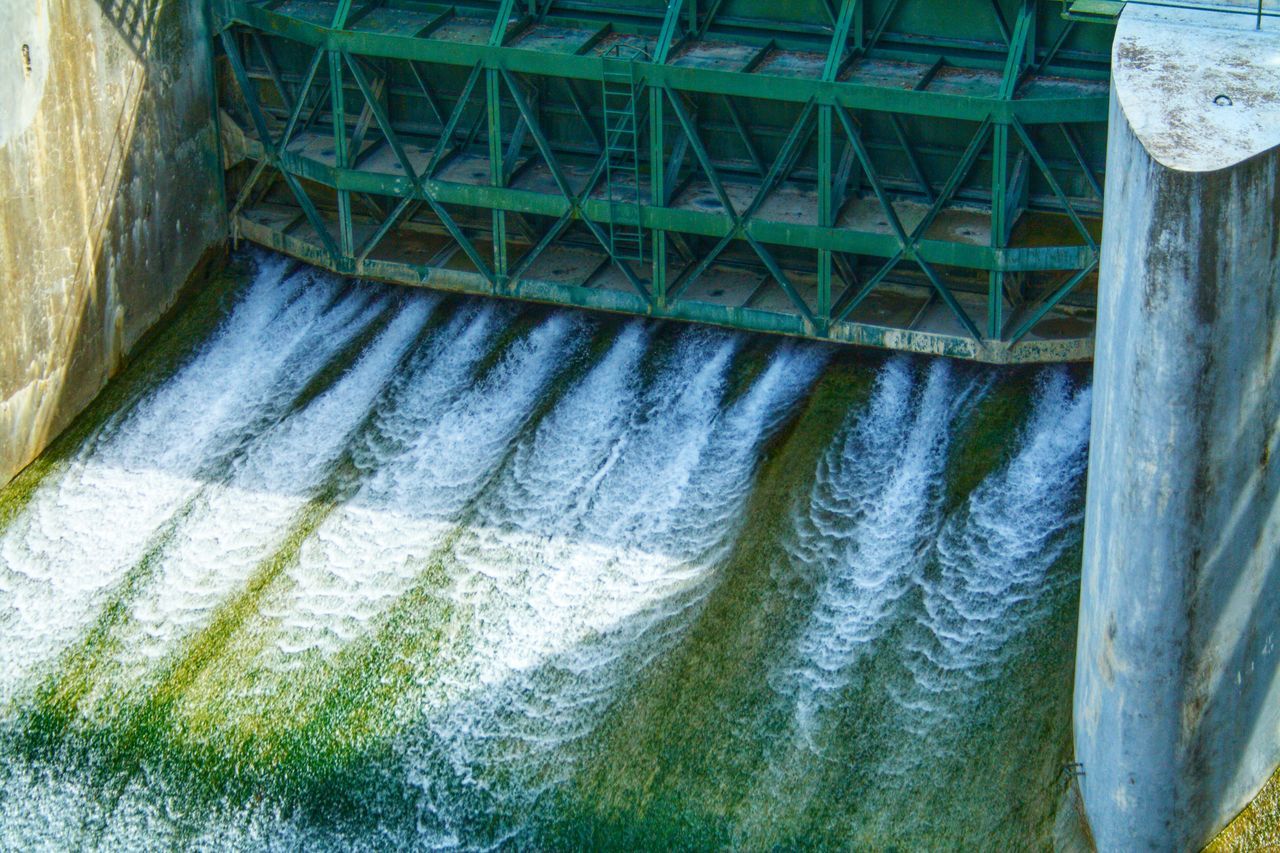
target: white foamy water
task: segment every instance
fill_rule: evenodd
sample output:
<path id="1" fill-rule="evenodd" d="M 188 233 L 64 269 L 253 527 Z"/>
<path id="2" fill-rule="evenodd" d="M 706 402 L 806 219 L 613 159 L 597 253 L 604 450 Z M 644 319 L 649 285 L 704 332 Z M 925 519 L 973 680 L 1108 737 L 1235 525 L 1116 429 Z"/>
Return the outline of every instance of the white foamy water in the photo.
<path id="1" fill-rule="evenodd" d="M 404 593 L 494 471 L 551 382 L 583 342 L 586 329 L 579 317 L 556 314 L 510 347 L 496 366 L 480 382 L 472 384 L 475 365 L 488 351 L 497 322 L 493 308 L 487 306 L 445 329 L 440 353 L 424 363 L 393 397 L 380 423 L 380 432 L 394 439 L 400 451 L 379 461 L 355 497 L 335 510 L 301 548 L 297 565 L 289 571 L 289 590 L 264 607 L 264 613 L 280 623 L 275 648 L 286 656 L 281 665 L 288 667 L 303 665 L 301 653 L 313 650 L 328 656 L 365 633 L 382 611 Z"/>
<path id="2" fill-rule="evenodd" d="M 889 359 L 812 472 L 781 467 L 829 429 L 826 408 L 845 393 L 827 377 L 810 413 L 777 436 L 825 367 L 828 349 L 788 342 L 738 353 L 747 336 L 636 321 L 612 324 L 565 311 L 529 324 L 514 305 L 353 286 L 267 264 L 216 334 L 175 375 L 110 421 L 0 535 L 0 699 L 30 689 L 22 674 L 81 637 L 88 658 L 55 685 L 87 689 L 67 733 L 38 730 L 27 749 L 26 717 L 12 713 L 0 746 L 0 848 L 469 849 L 568 845 L 636 826 L 674 827 L 663 809 L 675 808 L 692 844 L 727 835 L 743 847 L 765 847 L 814 832 L 817 844 L 855 843 L 842 827 L 815 825 L 829 804 L 857 821 L 862 797 L 894 805 L 866 776 L 908 768 L 924 783 L 934 739 L 911 738 L 989 687 L 1021 632 L 1043 612 L 1051 565 L 1073 541 L 1087 434 L 1088 391 L 1073 389 L 1065 371 L 1047 371 L 1006 461 L 947 518 L 942 509 L 951 436 L 993 376 L 941 360 Z M 790 537 L 741 536 L 748 523 L 790 521 Z M 645 749 L 624 749 L 617 766 L 597 751 L 633 731 Z M 760 597 L 781 586 L 783 597 L 765 602 L 773 622 L 757 642 Z M 750 502 L 765 447 L 771 448 L 768 491 Z M 869 725 L 854 736 L 833 723 L 859 713 L 865 696 Z M 103 613 L 108 632 L 85 633 Z"/>
<path id="3" fill-rule="evenodd" d="M 352 294 L 336 303 L 338 281 L 308 272 L 285 276 L 286 264 L 274 259 L 262 263 L 253 284 L 210 340 L 171 378 L 85 443 L 67 469 L 40 486 L 30 503 L 0 535 L 0 705 L 9 701 L 29 674 L 47 663 L 85 628 L 104 599 L 145 552 L 160 529 L 201 489 L 210 471 L 229 460 L 252 432 L 278 417 L 300 389 L 372 319 L 366 295 Z"/>
<path id="4" fill-rule="evenodd" d="M 212 851 L 376 850 L 367 840 L 313 825 L 296 811 L 271 802 L 223 803 L 216 811 L 188 814 L 181 785 L 165 779 L 140 775 L 126 781 L 107 798 L 90 781 L 55 764 L 15 764 L 0 768 L 0 803 L 4 807 L 0 827 L 0 847 L 5 850 L 55 853 L 70 850 L 134 851 L 179 850 Z M 408 840 L 401 834 L 401 845 Z"/>
<path id="5" fill-rule="evenodd" d="M 900 602 L 920 574 L 941 521 L 941 491 L 953 420 L 978 390 L 974 382 L 961 386 L 953 380 L 951 363 L 941 359 L 931 362 L 923 388 L 917 388 L 910 360 L 896 357 L 888 362 L 878 376 L 869 404 L 822 458 L 807 505 L 796 510 L 792 566 L 815 575 L 816 600 L 796 644 L 794 665 L 774 676 L 775 690 L 794 700 L 797 726 L 806 737 L 812 737 L 816 715 L 848 685 L 854 663 L 887 631 L 900 611 Z"/>
<path id="6" fill-rule="evenodd" d="M 481 508 L 484 523 L 495 527 L 514 526 L 540 533 L 572 529 L 586 510 L 586 504 L 625 446 L 621 438 L 635 416 L 639 403 L 641 366 L 648 344 L 648 333 L 639 321 L 628 324 L 602 359 L 540 423 L 533 437 L 518 444 L 507 474 L 500 480 L 498 497 Z"/>
<path id="7" fill-rule="evenodd" d="M 721 397 L 734 341 L 697 332 L 686 334 L 670 363 L 647 391 L 639 391 L 635 369 L 644 348 L 638 325 L 624 331 L 608 354 L 544 421 L 530 441 L 520 448 L 506 478 L 482 513 L 492 526 L 469 529 L 456 548 L 456 606 L 475 615 L 462 652 L 427 689 L 423 735 L 406 748 L 411 780 L 422 789 L 423 826 L 432 827 L 432 845 L 472 847 L 509 842 L 522 831 L 542 796 L 572 773 L 575 742 L 593 730 L 620 686 L 633 680 L 650 660 L 668 650 L 689 623 L 706 593 L 713 568 L 736 531 L 763 437 L 812 382 L 824 360 L 819 349 L 784 347 L 741 399 L 725 409 Z"/>
<path id="8" fill-rule="evenodd" d="M 1071 531 L 1078 530 L 1077 489 L 1085 468 L 1091 406 L 1090 390 L 1073 388 L 1064 369 L 1054 369 L 1042 375 L 1031 415 L 1008 462 L 979 485 L 959 512 L 948 519 L 936 547 L 937 573 L 920 579 L 924 610 L 919 620 L 925 631 L 907 641 L 907 659 L 918 693 L 905 701 L 918 711 L 943 707 L 931 697 L 937 694 L 971 691 L 977 682 L 995 677 L 1014 637 L 1030 624 L 1034 609 L 1046 592 L 1048 571 L 1072 541 Z"/>
<path id="9" fill-rule="evenodd" d="M 247 581 L 255 569 L 273 552 L 304 505 L 316 491 L 418 337 L 438 298 L 424 295 L 408 298 L 355 361 L 329 388 L 257 438 L 233 466 L 228 480 L 206 487 L 151 561 L 152 573 L 130 605 L 128 624 L 122 629 L 121 656 L 127 682 L 138 683 L 142 669 L 176 651 L 178 642 L 208 621 L 215 609 Z"/>

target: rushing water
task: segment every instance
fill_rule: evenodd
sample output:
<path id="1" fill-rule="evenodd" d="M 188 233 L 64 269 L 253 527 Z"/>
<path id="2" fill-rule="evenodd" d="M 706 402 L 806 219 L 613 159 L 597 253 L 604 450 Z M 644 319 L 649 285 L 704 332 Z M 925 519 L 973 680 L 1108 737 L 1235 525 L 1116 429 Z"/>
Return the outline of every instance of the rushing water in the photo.
<path id="1" fill-rule="evenodd" d="M 339 281 L 265 256 L 243 262 L 242 284 L 213 284 L 43 460 L 0 495 L 0 848 L 290 847 L 487 849 L 497 847 L 1043 846 L 1053 823 L 1067 741 L 1088 392 L 1065 368 L 1009 372 L 634 320 L 621 320 Z"/>

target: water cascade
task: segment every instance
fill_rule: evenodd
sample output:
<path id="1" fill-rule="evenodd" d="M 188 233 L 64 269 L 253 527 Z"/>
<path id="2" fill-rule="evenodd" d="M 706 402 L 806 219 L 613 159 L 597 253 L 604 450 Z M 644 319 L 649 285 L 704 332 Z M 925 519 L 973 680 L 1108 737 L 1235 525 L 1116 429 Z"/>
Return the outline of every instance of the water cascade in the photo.
<path id="1" fill-rule="evenodd" d="M 193 347 L 173 333 L 151 345 L 180 352 L 171 371 L 129 370 L 117 402 L 98 405 L 58 461 L 0 494 L 0 848 L 49 842 L 125 849 L 176 846 L 429 847 L 704 845 L 853 844 L 1043 841 L 1058 800 L 1055 770 L 1069 751 L 1061 707 L 1070 701 L 1069 673 L 1089 392 L 1064 369 L 1007 372 L 899 356 L 883 359 L 807 343 L 479 301 L 342 281 L 261 256 L 249 261 L 219 326 Z M 978 821 L 963 775 L 981 770 L 994 739 L 1025 749 L 993 782 L 1012 805 Z"/>

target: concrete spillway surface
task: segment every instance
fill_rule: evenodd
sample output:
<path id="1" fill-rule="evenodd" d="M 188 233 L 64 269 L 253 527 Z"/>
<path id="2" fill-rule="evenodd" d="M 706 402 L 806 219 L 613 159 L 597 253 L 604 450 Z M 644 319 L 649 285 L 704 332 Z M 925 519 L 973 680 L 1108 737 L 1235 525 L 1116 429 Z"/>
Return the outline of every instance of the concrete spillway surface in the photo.
<path id="1" fill-rule="evenodd" d="M 1060 766 L 1070 759 L 1069 707 L 1089 390 L 1067 369 L 1003 372 L 934 360 L 877 359 L 807 344 L 466 300 L 341 281 L 263 256 L 244 262 L 243 282 L 211 287 L 45 459 L 0 496 L 0 846 L 426 847 L 739 845 L 1045 845 L 1062 793 Z"/>

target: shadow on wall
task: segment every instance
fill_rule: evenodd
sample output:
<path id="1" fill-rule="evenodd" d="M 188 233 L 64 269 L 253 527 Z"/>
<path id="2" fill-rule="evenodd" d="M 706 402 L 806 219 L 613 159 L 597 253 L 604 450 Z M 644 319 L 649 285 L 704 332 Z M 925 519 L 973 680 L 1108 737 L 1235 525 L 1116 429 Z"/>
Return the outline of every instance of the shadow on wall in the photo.
<path id="1" fill-rule="evenodd" d="M 134 56 L 144 60 L 148 57 L 153 38 L 165 4 L 172 6 L 177 5 L 175 0 L 96 0 L 104 16 L 115 28 L 120 37 L 128 44 Z"/>
<path id="2" fill-rule="evenodd" d="M 1246 851 L 1275 849 L 1280 843 L 1280 769 L 1277 769 L 1258 797 L 1221 832 L 1205 849 L 1205 853 L 1232 853 L 1236 851 Z"/>
<path id="3" fill-rule="evenodd" d="M 1184 675 L 1190 687 L 1184 715 L 1185 737 L 1192 748 L 1187 765 L 1199 779 L 1212 780 L 1210 790 L 1253 796 L 1278 767 L 1280 689 L 1280 549 L 1276 549 L 1280 522 L 1280 395 L 1275 390 L 1280 379 L 1280 205 L 1273 200 L 1280 160 L 1274 150 L 1214 177 L 1229 185 L 1209 194 L 1225 203 L 1216 222 L 1239 223 L 1241 209 L 1270 210 L 1271 251 L 1252 251 L 1244 228 L 1222 228 L 1222 256 L 1235 255 L 1236 282 L 1257 283 L 1229 301 L 1214 322 L 1221 349 L 1248 348 L 1242 369 L 1213 393 L 1213 413 L 1228 417 L 1229 427 L 1210 429 L 1231 438 L 1220 446 L 1230 461 L 1215 460 L 1207 447 L 1200 476 L 1206 523 L 1199 553 L 1202 588 L 1194 590 L 1189 613 L 1191 646 L 1200 653 L 1186 662 Z M 1249 311 L 1261 317 L 1259 333 L 1240 342 L 1238 319 Z M 1256 816 L 1280 831 L 1280 813 L 1273 802 L 1271 814 Z M 1239 492 L 1223 494 L 1215 481 L 1231 483 Z M 1194 813 L 1222 804 L 1191 802 Z"/>
<path id="4" fill-rule="evenodd" d="M 1247 352 L 1231 382 L 1217 384 L 1205 418 L 1236 412 L 1227 443 L 1201 448 L 1201 511 L 1207 523 L 1199 547 L 1201 588 L 1192 591 L 1189 612 L 1191 648 L 1199 652 L 1184 663 L 1188 694 L 1183 703 L 1189 770 L 1210 784 L 1197 788 L 1214 796 L 1242 791 L 1250 799 L 1275 771 L 1280 733 L 1276 726 L 1280 689 L 1280 552 L 1276 547 L 1280 521 L 1280 400 L 1274 390 L 1280 378 L 1280 207 L 1274 206 L 1273 193 L 1280 176 L 1280 156 L 1274 150 L 1214 176 L 1196 176 L 1199 181 L 1220 182 L 1202 195 L 1220 201 L 1222 210 L 1204 212 L 1210 220 L 1229 224 L 1241 220 L 1240 207 L 1271 211 L 1269 248 L 1233 245 L 1232 235 L 1241 229 L 1222 227 L 1220 256 L 1208 259 L 1220 270 L 1248 258 L 1234 280 L 1258 284 L 1220 302 L 1212 318 L 1216 336 L 1238 338 L 1237 316 L 1258 316 L 1256 334 L 1246 334 L 1237 347 Z M 1279 811 L 1258 817 L 1280 831 Z M 1190 802 L 1193 813 L 1208 811 L 1222 804 Z M 1227 472 L 1221 471 L 1223 452 L 1230 455 Z M 1202 286 L 1217 289 L 1218 281 L 1206 281 Z M 1223 490 L 1222 480 L 1238 490 Z M 1211 426 L 1209 436 L 1223 435 Z"/>
<path id="5" fill-rule="evenodd" d="M 1280 610 L 1280 541 L 1280 399 L 1275 390 L 1280 379 L 1280 210 L 1273 202 L 1280 160 L 1274 150 L 1215 173 L 1163 172 L 1159 195 L 1191 204 L 1197 215 L 1180 220 L 1199 231 L 1199 257 L 1191 256 L 1196 268 L 1187 271 L 1188 256 L 1179 253 L 1152 277 L 1197 288 L 1188 301 L 1204 337 L 1196 346 L 1215 355 L 1201 358 L 1193 410 L 1199 446 L 1183 448 L 1191 458 L 1187 549 L 1178 568 L 1189 582 L 1181 597 L 1186 635 L 1179 673 L 1178 719 L 1169 722 L 1175 738 L 1177 834 L 1198 848 L 1256 796 L 1280 760 Z"/>
<path id="6" fill-rule="evenodd" d="M 138 340 L 168 308 L 207 248 L 222 237 L 221 200 L 203 5 L 175 0 L 38 0 L 35 9 L 0 13 L 0 22 L 22 27 L 28 17 L 44 19 L 41 38 L 24 40 L 18 49 L 22 63 L 0 63 L 0 91 L 14 89 L 27 100 L 21 125 L 0 130 L 0 185 L 13 188 L 0 202 L 0 433 L 11 438 L 0 443 L 0 482 L 5 482 L 40 453 L 106 383 Z"/>

